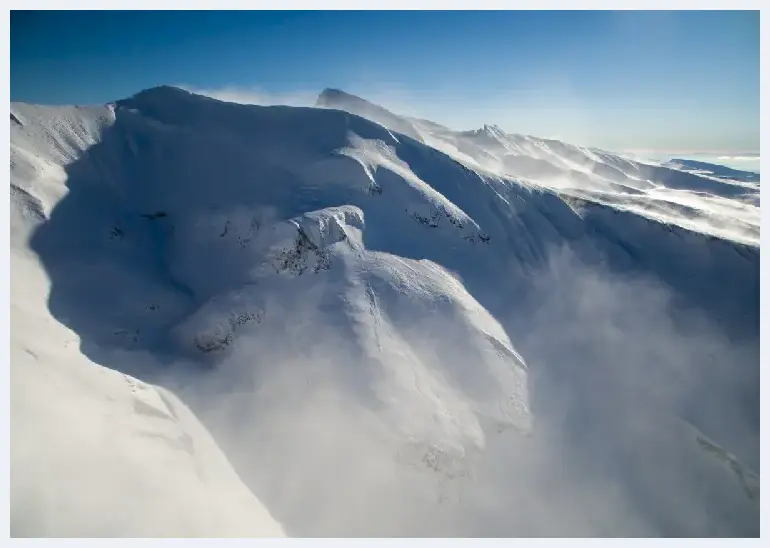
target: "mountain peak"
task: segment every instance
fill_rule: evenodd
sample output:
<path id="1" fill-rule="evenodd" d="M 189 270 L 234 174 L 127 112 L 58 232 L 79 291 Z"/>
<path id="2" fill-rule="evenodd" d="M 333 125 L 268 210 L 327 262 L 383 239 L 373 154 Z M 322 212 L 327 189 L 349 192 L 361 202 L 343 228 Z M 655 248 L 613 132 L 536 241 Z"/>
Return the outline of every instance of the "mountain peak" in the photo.
<path id="1" fill-rule="evenodd" d="M 144 97 L 161 97 L 186 96 L 193 95 L 191 92 L 180 87 L 164 84 L 159 85 L 144 89 L 132 95 L 131 98 Z"/>
<path id="2" fill-rule="evenodd" d="M 406 119 L 377 104 L 335 88 L 326 88 L 321 93 L 316 102 L 316 107 L 331 108 L 345 111 L 370 120 L 391 130 L 422 142 L 422 138 L 418 130 Z"/>
<path id="3" fill-rule="evenodd" d="M 496 137 L 505 137 L 506 135 L 505 131 L 498 126 L 493 124 L 484 124 L 479 133 L 484 133 L 491 136 Z"/>
<path id="4" fill-rule="evenodd" d="M 476 138 L 480 138 L 487 142 L 489 141 L 498 142 L 507 138 L 506 132 L 498 126 L 493 124 L 484 124 L 481 128 L 465 131 L 461 133 L 467 137 Z"/>
<path id="5" fill-rule="evenodd" d="M 325 88 L 319 95 L 316 101 L 316 106 L 327 107 L 335 107 L 335 105 L 352 102 L 365 105 L 378 106 L 357 96 L 348 93 L 342 90 L 335 88 Z"/>
<path id="6" fill-rule="evenodd" d="M 498 126 L 494 124 L 484 124 L 483 128 L 481 128 L 485 131 L 493 133 L 504 133 L 504 131 Z"/>

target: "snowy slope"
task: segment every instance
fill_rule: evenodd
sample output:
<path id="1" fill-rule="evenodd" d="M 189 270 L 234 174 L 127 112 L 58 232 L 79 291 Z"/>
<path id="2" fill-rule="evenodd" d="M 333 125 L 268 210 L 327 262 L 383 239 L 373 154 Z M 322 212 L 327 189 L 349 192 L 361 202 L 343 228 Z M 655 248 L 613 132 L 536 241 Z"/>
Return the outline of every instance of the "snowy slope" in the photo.
<path id="1" fill-rule="evenodd" d="M 211 437 L 184 404 L 167 391 L 87 360 L 78 350 L 79 337 L 50 316 L 44 300 L 49 288 L 37 258 L 18 250 L 12 250 L 11 275 L 13 280 L 11 361 L 12 367 L 11 402 L 12 425 L 11 531 L 13 536 L 283 536 L 282 528 L 244 485 Z"/>
<path id="2" fill-rule="evenodd" d="M 38 258 L 26 248 L 29 234 L 50 218 L 50 212 L 66 194 L 64 166 L 97 141 L 101 132 L 115 120 L 110 108 L 78 109 L 48 109 L 24 107 L 17 118 L 31 123 L 15 134 L 11 150 L 11 275 L 13 286 L 11 298 L 11 426 L 11 536 L 125 536 L 148 537 L 187 536 L 284 536 L 282 528 L 244 485 L 207 431 L 185 405 L 170 392 L 86 359 L 79 348 L 82 338 L 51 316 L 45 302 L 51 285 Z"/>
<path id="3" fill-rule="evenodd" d="M 457 132 L 426 121 L 405 119 L 350 95 L 326 90 L 318 101 L 328 108 L 336 108 L 364 116 L 388 128 L 425 142 L 468 166 L 500 175 L 514 177 L 557 192 L 562 196 L 608 205 L 692 230 L 751 244 L 759 245 L 759 174 L 689 160 L 672 160 L 661 165 L 650 165 L 628 159 L 603 151 L 584 148 L 557 141 L 516 134 L 507 134 L 497 126 L 487 125 L 477 130 Z M 401 131 L 407 123 L 409 132 Z"/>
<path id="4" fill-rule="evenodd" d="M 534 138 L 508 135 L 494 125 L 464 133 L 400 116 L 342 92 L 324 91 L 317 108 L 259 107 L 226 103 L 163 86 L 101 108 L 52 108 L 11 104 L 12 263 L 15 304 L 36 310 L 32 320 L 13 319 L 14 432 L 12 463 L 14 477 L 12 515 L 18 534 L 103 534 L 276 535 L 284 528 L 289 535 L 753 535 L 758 528 L 758 418 L 758 184 L 718 179 Z M 66 384 L 82 377 L 102 414 L 148 435 L 120 436 L 112 423 L 82 422 L 83 443 L 114 438 L 145 457 L 137 461 L 136 501 L 149 495 L 143 486 L 176 480 L 192 489 L 168 516 L 161 510 L 148 520 L 78 522 L 79 507 L 54 519 L 56 503 L 30 496 L 38 488 L 25 455 L 57 447 L 63 459 L 89 458 L 89 472 L 115 457 L 55 440 L 45 430 L 60 428 L 61 412 L 32 404 L 47 390 L 48 369 L 71 361 L 57 402 L 75 413 L 88 413 L 73 402 L 88 399 Z M 207 448 L 203 456 L 144 445 L 163 440 L 191 439 Z M 50 325 L 52 343 L 33 338 L 32 323 Z M 174 457 L 179 477 L 148 470 Z M 221 519 L 194 501 L 216 499 Z M 149 423 L 180 411 L 179 425 Z M 212 432 L 214 443 L 179 397 Z M 131 394 L 111 395 L 122 382 Z M 71 478 L 95 480 L 85 469 Z M 145 393 L 154 412 L 143 414 Z M 204 472 L 184 479 L 185 469 Z"/>

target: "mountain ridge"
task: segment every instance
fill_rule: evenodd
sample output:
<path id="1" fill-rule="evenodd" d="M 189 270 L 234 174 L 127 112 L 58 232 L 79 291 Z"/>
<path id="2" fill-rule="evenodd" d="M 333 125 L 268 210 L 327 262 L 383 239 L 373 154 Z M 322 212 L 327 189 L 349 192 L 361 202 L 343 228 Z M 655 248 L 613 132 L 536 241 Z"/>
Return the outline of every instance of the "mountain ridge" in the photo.
<path id="1" fill-rule="evenodd" d="M 51 284 L 45 317 L 76 334 L 83 358 L 172 390 L 199 416 L 251 491 L 290 535 L 483 533 L 491 525 L 506 533 L 688 533 L 753 532 L 756 508 L 729 467 L 707 455 L 689 432 L 701 430 L 752 459 L 754 435 L 720 421 L 698 399 L 707 393 L 726 416 L 753 409 L 755 328 L 758 324 L 758 214 L 754 240 L 753 209 L 735 196 L 754 187 L 654 167 L 560 143 L 493 132 L 499 150 L 452 131 L 400 117 L 370 102 L 352 104 L 376 121 L 343 110 L 336 94 L 320 108 L 243 106 L 210 99 L 171 87 L 160 87 L 94 109 L 44 109 L 11 103 L 11 111 L 25 122 L 11 127 L 12 259 L 36 255 Z M 516 490 L 566 510 L 590 494 L 597 504 L 561 527 L 531 507 L 501 521 L 500 509 L 517 502 Z M 724 512 L 721 520 L 709 525 L 670 507 L 674 495 L 688 499 L 684 507 Z M 548 488 L 559 449 L 574 458 L 563 490 Z M 665 464 L 656 476 L 645 459 L 628 458 L 625 443 L 642 456 L 658 446 Z M 362 502 L 360 493 L 332 483 L 346 473 L 377 494 Z M 523 472 L 512 476 L 483 475 L 512 458 Z M 722 326 L 712 334 L 691 317 L 693 310 Z M 38 499 L 29 511 L 40 521 L 51 509 Z M 627 367 L 620 372 L 612 366 L 612 352 L 623 352 Z M 595 467 L 601 462 L 618 468 L 605 480 Z M 704 371 L 696 367 L 710 352 L 719 361 Z M 29 439 L 43 452 L 48 443 L 33 430 Z M 578 330 L 582 324 L 606 326 L 596 334 Z M 648 488 L 634 482 L 632 472 L 652 481 Z M 631 420 L 640 412 L 657 430 Z M 648 175 L 676 177 L 668 182 L 644 180 Z M 727 332 L 747 342 L 723 344 Z M 617 488 L 622 505 L 602 493 Z M 594 385 L 609 385 L 597 402 Z M 694 336 L 700 344 L 673 350 Z M 16 347 L 40 351 L 26 339 Z M 24 465 L 12 448 L 12 467 Z M 741 367 L 737 372 L 726 366 L 733 357 Z M 698 196 L 703 187 L 723 195 Z M 530 178 L 511 175 L 526 166 Z M 393 129 L 401 124 L 420 139 Z M 554 396 L 570 386 L 570 399 Z M 490 507 L 490 496 L 507 502 Z M 290 487 L 300 478 L 302 493 Z"/>

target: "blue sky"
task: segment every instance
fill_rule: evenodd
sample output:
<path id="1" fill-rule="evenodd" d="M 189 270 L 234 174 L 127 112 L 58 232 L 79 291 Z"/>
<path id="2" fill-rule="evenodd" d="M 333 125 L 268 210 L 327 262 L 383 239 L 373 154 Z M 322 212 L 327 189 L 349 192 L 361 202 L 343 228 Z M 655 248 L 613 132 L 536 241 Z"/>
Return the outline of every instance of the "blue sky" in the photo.
<path id="1" fill-rule="evenodd" d="M 520 12 L 11 12 L 11 100 L 46 103 L 105 103 L 161 83 L 215 91 L 224 88 L 273 96 L 311 99 L 325 87 L 337 87 L 383 104 L 398 113 L 421 116 L 463 130 L 494 122 L 506 130 L 618 150 L 662 150 L 745 153 L 759 150 L 759 12 L 622 12 L 538 11 Z"/>

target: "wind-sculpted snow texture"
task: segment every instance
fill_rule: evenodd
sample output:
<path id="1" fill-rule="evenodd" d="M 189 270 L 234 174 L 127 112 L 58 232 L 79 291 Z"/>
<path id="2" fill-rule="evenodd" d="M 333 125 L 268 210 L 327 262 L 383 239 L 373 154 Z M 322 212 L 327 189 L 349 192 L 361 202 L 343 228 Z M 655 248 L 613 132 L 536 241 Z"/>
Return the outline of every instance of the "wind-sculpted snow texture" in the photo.
<path id="1" fill-rule="evenodd" d="M 655 166 L 555 141 L 507 134 L 493 125 L 464 133 L 396 114 L 340 91 L 325 90 L 316 108 L 248 106 L 223 102 L 164 86 L 103 107 L 45 107 L 11 104 L 12 386 L 12 534 L 19 536 L 76 535 L 135 536 L 560 536 L 759 535 L 759 176 L 682 163 Z"/>

